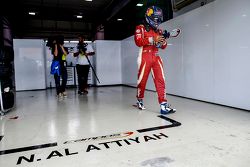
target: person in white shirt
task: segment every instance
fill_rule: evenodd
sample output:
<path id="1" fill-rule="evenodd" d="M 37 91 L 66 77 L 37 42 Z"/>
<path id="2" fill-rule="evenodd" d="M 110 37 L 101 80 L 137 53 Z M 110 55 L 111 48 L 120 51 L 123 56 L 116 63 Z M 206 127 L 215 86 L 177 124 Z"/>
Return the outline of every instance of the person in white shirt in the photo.
<path id="1" fill-rule="evenodd" d="M 82 95 L 84 94 L 88 94 L 88 77 L 90 65 L 88 60 L 87 57 L 88 56 L 93 56 L 95 53 L 91 45 L 89 45 L 86 43 L 84 43 L 84 37 L 83 35 L 79 35 L 78 37 L 79 41 L 78 45 L 74 48 L 74 57 L 77 57 L 76 67 L 77 71 L 78 79 L 78 94 Z"/>

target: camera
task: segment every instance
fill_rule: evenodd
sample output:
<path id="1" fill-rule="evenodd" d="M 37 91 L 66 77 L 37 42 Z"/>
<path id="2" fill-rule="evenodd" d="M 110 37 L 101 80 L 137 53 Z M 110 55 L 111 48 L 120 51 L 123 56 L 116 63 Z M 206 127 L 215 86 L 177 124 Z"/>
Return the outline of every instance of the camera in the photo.
<path id="1" fill-rule="evenodd" d="M 64 43 L 64 37 L 61 35 L 57 35 L 59 36 L 52 36 L 48 38 L 48 43 L 47 41 L 46 46 L 51 48 L 55 45 L 53 44 L 63 45 Z"/>
<path id="2" fill-rule="evenodd" d="M 88 48 L 86 48 L 88 44 L 86 43 L 78 43 L 77 48 L 79 52 L 84 52 L 85 53 L 87 49 Z"/>

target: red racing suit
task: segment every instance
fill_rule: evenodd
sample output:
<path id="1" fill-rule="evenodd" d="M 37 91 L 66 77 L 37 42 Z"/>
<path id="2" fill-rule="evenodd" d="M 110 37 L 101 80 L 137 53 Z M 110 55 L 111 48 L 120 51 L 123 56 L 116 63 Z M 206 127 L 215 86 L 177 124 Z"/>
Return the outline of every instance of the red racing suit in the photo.
<path id="1" fill-rule="evenodd" d="M 156 89 L 158 95 L 158 99 L 159 103 L 165 102 L 167 101 L 166 97 L 165 80 L 162 60 L 158 53 L 158 49 L 154 44 L 154 37 L 160 35 L 161 31 L 156 32 L 151 28 L 150 27 L 148 32 L 143 24 L 136 27 L 134 39 L 137 46 L 140 47 L 139 54 L 137 61 L 138 65 L 138 70 L 137 91 L 137 98 L 139 99 L 143 99 L 146 85 L 150 71 L 152 75 Z M 167 43 L 166 41 L 162 44 L 161 49 L 165 49 L 167 47 Z"/>

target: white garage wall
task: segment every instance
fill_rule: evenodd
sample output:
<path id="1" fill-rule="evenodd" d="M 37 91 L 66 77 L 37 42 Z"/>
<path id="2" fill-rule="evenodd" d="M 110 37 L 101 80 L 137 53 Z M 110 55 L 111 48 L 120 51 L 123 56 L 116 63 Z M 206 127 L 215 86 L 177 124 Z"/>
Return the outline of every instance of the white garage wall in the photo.
<path id="1" fill-rule="evenodd" d="M 178 17 L 176 21 L 172 20 L 162 25 L 163 29 L 174 29 L 174 27 L 181 27 L 182 31 L 180 38 L 168 40 L 170 45 L 166 50 L 161 52 L 166 63 L 167 89 L 168 93 L 184 96 L 206 101 L 213 101 L 213 52 L 214 54 L 213 47 L 213 16 L 209 13 L 213 13 L 213 4 L 208 4 L 208 5 L 188 13 L 180 17 Z"/>
<path id="2" fill-rule="evenodd" d="M 15 79 L 16 89 L 17 91 L 24 90 L 28 90 L 45 89 L 46 87 L 45 75 L 44 56 L 44 41 L 42 40 L 19 39 L 18 39 L 14 39 L 14 50 L 15 56 L 14 54 L 15 75 Z"/>
<path id="3" fill-rule="evenodd" d="M 121 42 L 121 48 L 122 66 L 122 83 L 127 85 L 136 86 L 137 78 L 137 57 L 139 53 L 139 48 L 135 45 L 134 38 L 132 37 L 126 39 Z"/>
<path id="4" fill-rule="evenodd" d="M 95 63 L 95 67 L 96 73 L 100 81 L 100 83 L 96 82 L 97 85 L 107 85 L 122 84 L 122 80 L 121 63 L 121 41 L 110 41 L 98 40 L 96 41 L 95 42 L 95 48 L 96 52 L 94 57 L 93 58 Z"/>
<path id="5" fill-rule="evenodd" d="M 214 73 L 214 91 L 215 93 L 214 100 L 220 103 L 233 104 L 238 107 L 248 109 L 250 109 L 250 91 L 249 87 L 250 83 L 250 40 L 249 35 L 247 35 L 250 28 L 250 0 L 240 0 L 238 1 L 230 0 L 225 1 L 215 1 L 215 14 L 215 22 L 215 27 L 214 25 L 215 32 L 214 41 L 215 39 L 214 48 L 215 52 L 214 59 L 214 66 L 216 73 Z M 223 8 L 223 11 L 218 9 Z M 218 35 L 217 31 L 221 32 Z"/>
<path id="6" fill-rule="evenodd" d="M 165 71 L 167 83 L 167 92 L 172 94 L 225 105 L 250 110 L 250 91 L 249 87 L 250 83 L 250 38 L 246 35 L 250 25 L 250 0 L 217 0 L 183 15 L 181 15 L 163 24 L 161 28 L 169 30 L 179 27 L 183 30 L 180 38 L 172 39 L 168 41 L 169 45 L 166 50 L 160 51 L 165 65 Z M 122 41 L 121 48 L 123 68 L 123 83 L 134 86 L 136 83 L 137 67 L 136 62 L 138 53 L 138 49 L 135 45 L 132 37 Z M 146 89 L 155 90 L 153 82 L 149 81 Z"/>
<path id="7" fill-rule="evenodd" d="M 53 57 L 50 50 L 45 45 L 43 40 L 14 39 L 15 63 L 15 71 L 16 89 L 17 91 L 24 90 L 29 90 L 46 89 L 46 87 L 54 87 L 54 77 L 50 73 L 50 67 Z M 122 84 L 121 59 L 121 41 L 111 41 L 97 40 L 94 44 L 96 54 L 92 57 L 90 57 L 90 61 L 91 61 L 101 82 L 100 84 L 96 82 L 97 85 L 113 85 Z M 75 65 L 75 60 L 72 56 L 73 53 L 70 53 L 67 58 L 69 64 Z M 94 84 L 95 78 L 93 73 L 90 68 L 90 77 L 89 84 Z M 64 47 L 72 47 L 76 45 L 75 43 L 66 43 Z M 70 83 L 69 78 L 68 79 L 68 85 L 71 85 L 75 83 Z"/>

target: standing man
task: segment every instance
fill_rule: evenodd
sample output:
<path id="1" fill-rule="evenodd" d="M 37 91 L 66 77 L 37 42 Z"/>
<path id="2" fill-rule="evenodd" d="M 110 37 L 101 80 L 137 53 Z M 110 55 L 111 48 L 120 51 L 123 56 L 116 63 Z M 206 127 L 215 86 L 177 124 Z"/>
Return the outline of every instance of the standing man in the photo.
<path id="1" fill-rule="evenodd" d="M 162 30 L 159 30 L 158 27 L 163 21 L 163 17 L 162 10 L 155 6 L 151 6 L 146 10 L 144 24 L 137 26 L 135 32 L 134 39 L 136 44 L 140 49 L 138 59 L 138 67 L 137 94 L 137 107 L 140 109 L 145 109 L 143 102 L 144 94 L 147 81 L 150 72 L 152 72 L 152 75 L 158 96 L 158 101 L 160 105 L 160 113 L 165 114 L 174 113 L 177 109 L 172 109 L 167 101 L 166 95 L 165 84 L 165 78 L 163 68 L 163 63 L 161 57 L 159 56 L 158 49 L 164 49 L 167 47 L 167 43 L 166 39 L 162 36 Z"/>
<path id="2" fill-rule="evenodd" d="M 90 66 L 88 56 L 93 56 L 95 53 L 92 47 L 86 43 L 84 43 L 84 37 L 83 35 L 79 35 L 78 37 L 79 41 L 78 45 L 74 48 L 74 57 L 77 57 L 77 61 L 76 66 L 78 78 L 78 94 L 82 95 L 84 94 L 88 94 L 88 78 L 89 70 Z"/>

